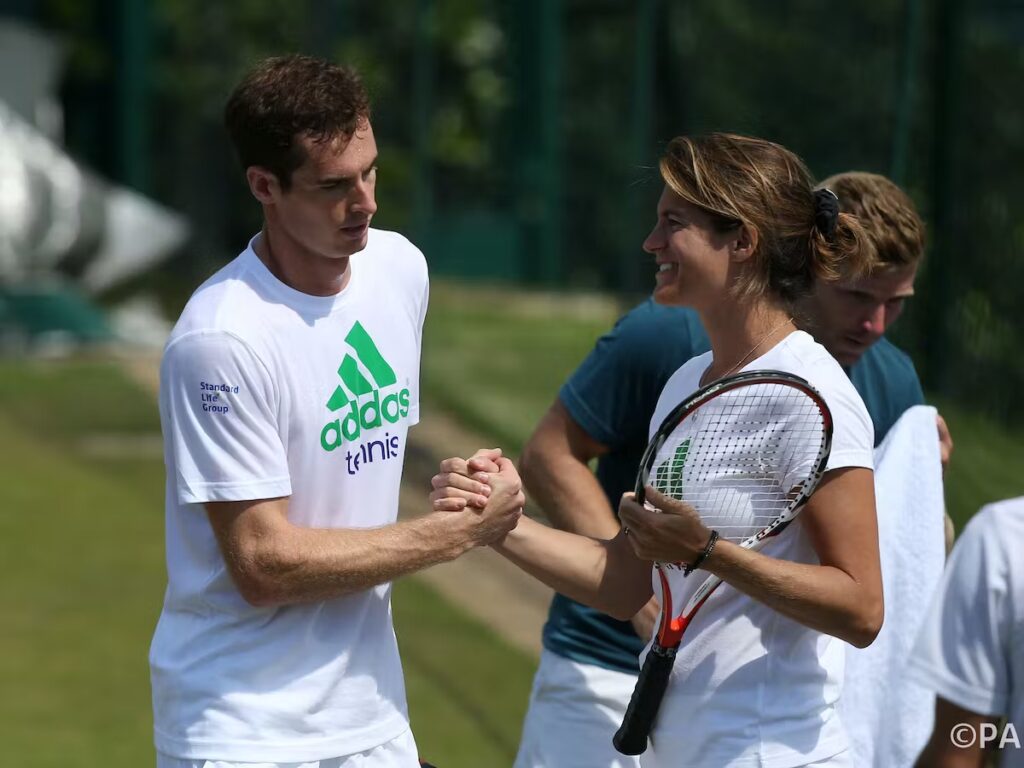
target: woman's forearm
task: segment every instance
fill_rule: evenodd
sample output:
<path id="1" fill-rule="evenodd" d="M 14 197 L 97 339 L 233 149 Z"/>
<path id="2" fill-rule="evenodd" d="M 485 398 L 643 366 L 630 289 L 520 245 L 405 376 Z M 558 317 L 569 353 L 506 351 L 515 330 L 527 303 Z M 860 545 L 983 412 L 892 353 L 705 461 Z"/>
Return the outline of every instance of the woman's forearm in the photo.
<path id="1" fill-rule="evenodd" d="M 651 564 L 637 560 L 622 536 L 603 541 L 557 530 L 523 517 L 515 529 L 493 548 L 525 571 L 562 594 L 623 620 L 629 620 L 651 597 Z"/>
<path id="2" fill-rule="evenodd" d="M 746 549 L 727 541 L 719 541 L 703 567 L 733 587 L 803 625 L 844 640 L 858 647 L 870 646 L 881 627 L 884 613 L 882 600 L 875 590 L 864 587 L 839 567 L 789 562 Z"/>

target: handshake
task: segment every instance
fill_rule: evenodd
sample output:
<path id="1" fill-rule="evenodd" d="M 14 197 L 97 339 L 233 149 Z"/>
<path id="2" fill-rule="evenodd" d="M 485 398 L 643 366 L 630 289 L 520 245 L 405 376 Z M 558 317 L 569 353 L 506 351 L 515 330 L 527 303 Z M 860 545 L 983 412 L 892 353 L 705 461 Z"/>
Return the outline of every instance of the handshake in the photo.
<path id="1" fill-rule="evenodd" d="M 521 480 L 513 463 L 502 455 L 501 449 L 481 449 L 468 459 L 454 457 L 441 461 L 439 473 L 432 478 L 431 502 L 433 513 L 450 516 L 452 524 L 465 534 L 464 545 L 468 548 L 499 543 L 517 526 L 522 515 L 525 502 Z"/>

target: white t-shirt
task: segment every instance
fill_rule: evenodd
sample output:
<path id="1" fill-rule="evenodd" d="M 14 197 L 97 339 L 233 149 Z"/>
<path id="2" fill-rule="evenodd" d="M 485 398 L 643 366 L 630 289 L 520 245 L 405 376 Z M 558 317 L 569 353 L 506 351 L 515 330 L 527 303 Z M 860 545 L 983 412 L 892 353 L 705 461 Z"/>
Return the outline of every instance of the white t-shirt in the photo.
<path id="1" fill-rule="evenodd" d="M 840 640 L 801 625 L 724 583 L 700 609 L 679 648 L 670 683 L 651 737 L 651 745 L 640 763 L 646 768 L 722 768 L 726 766 L 756 766 L 760 768 L 789 768 L 823 760 L 847 748 L 846 736 L 835 711 L 843 677 L 845 644 Z M 803 377 L 820 392 L 833 414 L 833 441 L 825 471 L 846 467 L 873 467 L 873 426 L 863 402 L 839 364 L 807 334 L 797 330 L 742 370 L 778 369 Z M 710 352 L 687 361 L 666 383 L 651 421 L 651 436 L 672 408 L 699 388 L 699 380 L 713 359 Z M 794 562 L 818 564 L 817 555 L 799 521 L 764 547 L 763 554 Z M 700 570 L 687 579 L 677 569 L 667 571 L 674 601 L 683 606 L 708 575 Z M 655 595 L 662 593 L 656 570 L 653 576 Z"/>
<path id="2" fill-rule="evenodd" d="M 1013 724 L 1018 740 L 1024 739 L 1024 556 L 1024 497 L 987 505 L 971 519 L 958 540 L 944 574 L 942 583 L 923 625 L 909 665 L 910 677 L 955 705 L 978 714 L 1003 717 Z M 1024 750 L 1007 743 L 1001 754 L 1001 768 L 1024 768 Z"/>
<path id="3" fill-rule="evenodd" d="M 243 599 L 227 571 L 203 502 L 289 497 L 289 520 L 296 525 L 326 528 L 370 528 L 395 523 L 408 427 L 418 422 L 421 335 L 428 297 L 427 269 L 422 253 L 399 234 L 370 229 L 367 247 L 351 257 L 351 278 L 342 293 L 324 298 L 303 294 L 278 281 L 249 247 L 196 290 L 170 336 L 161 367 L 160 405 L 166 464 L 166 547 L 169 583 L 150 653 L 156 749 L 171 756 L 240 761 L 307 761 L 361 752 L 391 740 L 409 728 L 403 678 L 391 617 L 389 584 L 326 602 L 256 608 Z"/>

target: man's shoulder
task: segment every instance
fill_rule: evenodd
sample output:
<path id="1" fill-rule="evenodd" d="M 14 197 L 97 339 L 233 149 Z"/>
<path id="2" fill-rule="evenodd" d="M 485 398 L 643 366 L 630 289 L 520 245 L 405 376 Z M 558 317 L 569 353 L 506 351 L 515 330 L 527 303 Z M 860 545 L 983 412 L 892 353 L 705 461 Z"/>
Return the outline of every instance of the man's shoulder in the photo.
<path id="1" fill-rule="evenodd" d="M 1017 497 L 988 504 L 981 508 L 968 522 L 963 535 L 972 535 L 976 536 L 993 535 L 1000 541 L 1008 541 L 1017 547 L 1024 539 L 1024 497 Z"/>
<path id="2" fill-rule="evenodd" d="M 883 336 L 865 352 L 858 364 L 870 363 L 873 367 L 899 374 L 910 375 L 916 380 L 917 373 L 910 355 L 893 343 L 888 338 Z"/>
<path id="3" fill-rule="evenodd" d="M 618 320 L 612 333 L 617 337 L 642 346 L 658 346 L 663 348 L 685 343 L 701 351 L 707 348 L 706 336 L 697 314 L 693 309 L 682 307 L 668 307 L 657 304 L 653 299 L 649 298 L 631 309 Z"/>
<path id="4" fill-rule="evenodd" d="M 239 256 L 222 267 L 196 288 L 183 309 L 171 334 L 171 338 L 196 330 L 232 330 L 245 327 L 245 317 L 255 311 L 254 307 L 263 301 L 249 278 L 243 256 Z"/>
<path id="5" fill-rule="evenodd" d="M 700 318 L 693 309 L 686 307 L 666 306 L 658 304 L 649 296 L 623 315 L 620 322 L 639 329 L 648 328 L 659 331 L 678 332 L 687 331 L 695 327 L 700 328 Z"/>
<path id="6" fill-rule="evenodd" d="M 882 337 L 866 351 L 859 361 L 850 370 L 850 376 L 860 391 L 867 387 L 873 391 L 893 393 L 898 392 L 906 392 L 908 397 L 915 402 L 922 401 L 921 384 L 914 363 L 909 355 L 886 338 Z"/>
<path id="7" fill-rule="evenodd" d="M 424 253 L 404 235 L 395 231 L 370 228 L 366 248 L 354 255 L 353 258 L 359 258 L 365 255 L 371 258 L 401 261 L 405 267 L 415 264 L 422 264 L 425 270 L 426 263 Z"/>
<path id="8" fill-rule="evenodd" d="M 621 316 L 613 328 L 599 339 L 594 348 L 570 380 L 593 379 L 597 374 L 602 379 L 612 372 L 619 372 L 633 381 L 644 379 L 658 379 L 661 383 L 684 362 L 708 349 L 709 345 L 696 313 L 688 309 L 661 306 L 648 299 Z"/>

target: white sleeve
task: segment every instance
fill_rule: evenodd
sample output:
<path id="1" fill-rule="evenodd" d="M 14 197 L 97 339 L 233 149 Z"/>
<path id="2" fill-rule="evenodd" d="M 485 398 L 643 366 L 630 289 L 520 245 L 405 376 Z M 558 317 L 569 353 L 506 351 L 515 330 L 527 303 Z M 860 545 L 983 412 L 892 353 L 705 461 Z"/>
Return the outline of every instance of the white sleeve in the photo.
<path id="1" fill-rule="evenodd" d="M 414 369 L 416 373 L 415 388 L 410 409 L 408 423 L 410 427 L 419 423 L 420 417 L 420 407 L 422 383 L 422 358 L 423 330 L 429 303 L 429 278 L 426 267 L 425 258 L 423 262 L 424 269 L 422 294 L 419 312 L 417 331 L 417 361 Z M 423 259 L 422 252 L 419 257 Z"/>
<path id="2" fill-rule="evenodd" d="M 873 425 L 862 400 L 852 385 L 846 380 L 831 388 L 824 395 L 833 419 L 833 437 L 831 451 L 826 466 L 826 471 L 847 467 L 857 467 L 874 468 L 874 455 L 873 451 L 874 435 Z"/>
<path id="3" fill-rule="evenodd" d="M 174 467 L 176 476 L 169 479 L 175 486 L 179 502 L 185 504 L 281 497 L 292 495 L 286 453 L 278 429 L 276 392 L 269 372 L 251 349 L 238 338 L 224 332 L 193 332 L 173 341 L 166 351 L 161 369 L 160 408 L 167 443 L 174 456 L 167 466 Z"/>
<path id="4" fill-rule="evenodd" d="M 998 529 L 991 525 L 992 517 L 982 510 L 969 523 L 956 545 L 929 613 L 926 618 L 910 661 L 910 675 L 921 684 L 956 705 L 981 715 L 1004 715 L 1008 712 L 1010 675 L 1008 647 L 1012 606 L 1008 604 L 1008 565 Z"/>

